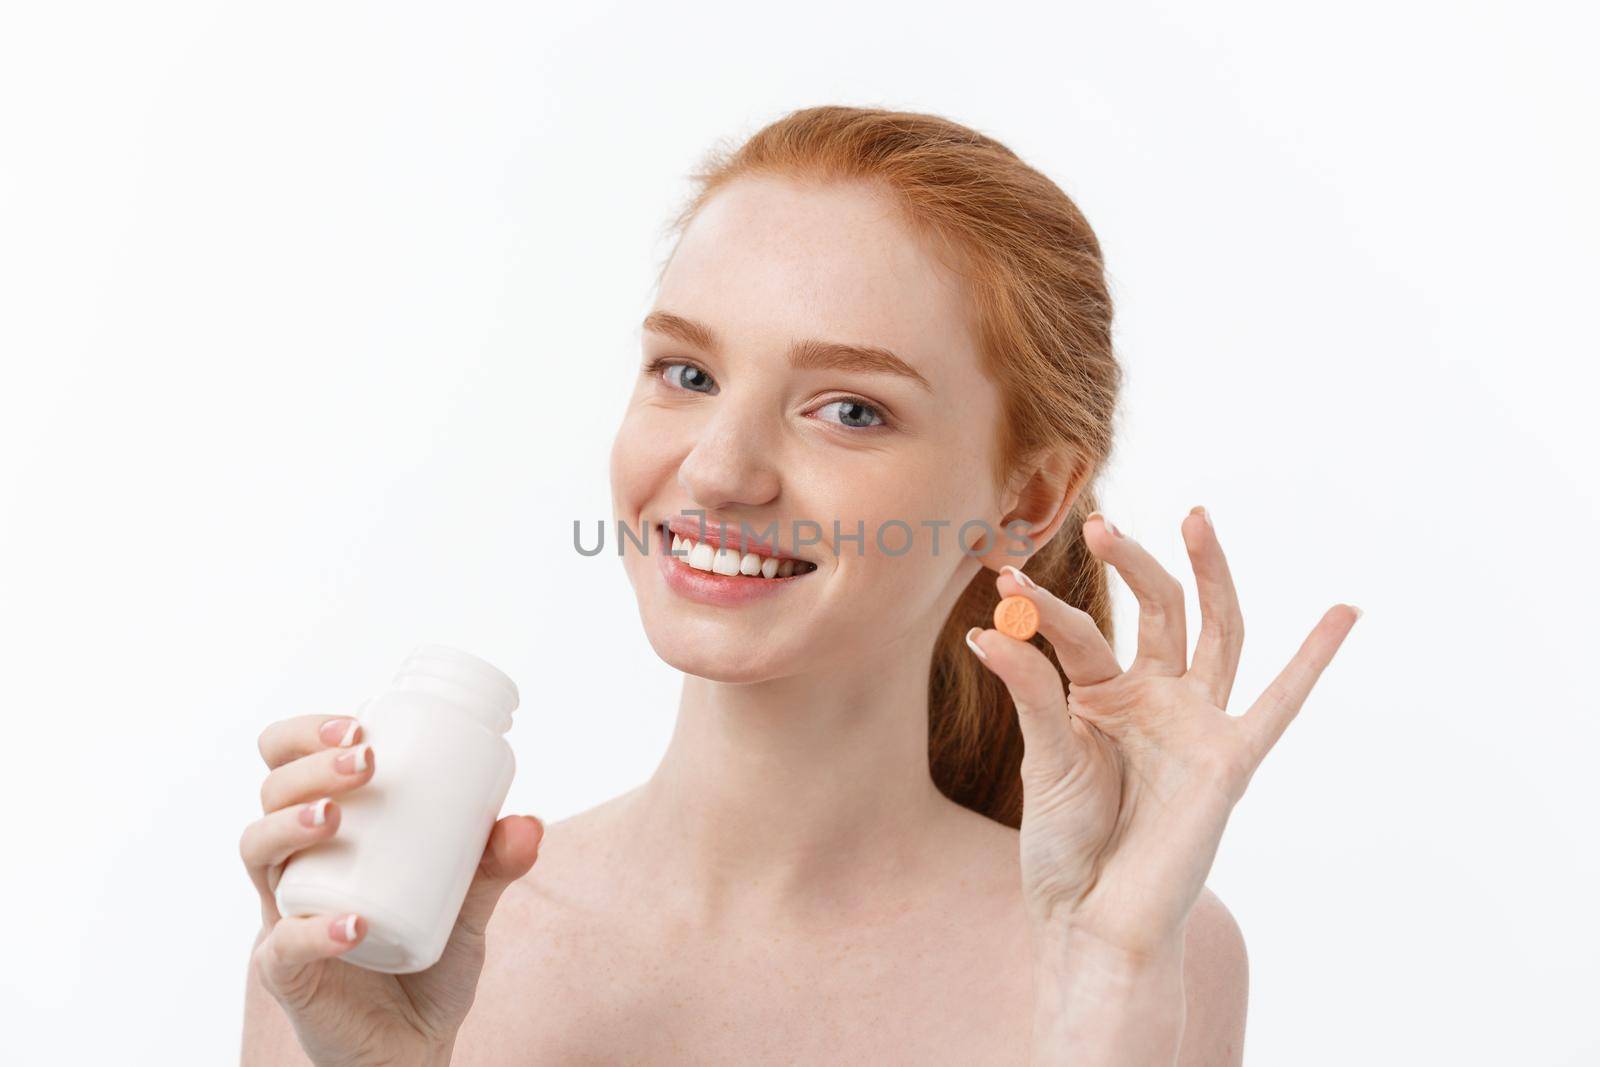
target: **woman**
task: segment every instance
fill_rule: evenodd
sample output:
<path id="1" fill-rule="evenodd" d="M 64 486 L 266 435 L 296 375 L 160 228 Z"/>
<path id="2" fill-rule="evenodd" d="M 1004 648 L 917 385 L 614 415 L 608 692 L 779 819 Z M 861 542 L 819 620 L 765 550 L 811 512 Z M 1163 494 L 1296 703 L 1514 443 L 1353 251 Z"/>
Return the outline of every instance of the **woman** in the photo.
<path id="1" fill-rule="evenodd" d="M 623 556 L 652 648 L 685 675 L 674 736 L 655 775 L 632 791 L 549 827 L 522 815 L 500 819 L 443 960 L 425 972 L 391 977 L 338 961 L 366 932 L 360 916 L 279 917 L 271 890 L 291 853 L 338 834 L 338 796 L 367 782 L 382 759 L 350 718 L 303 714 L 262 733 L 264 817 L 247 828 L 240 849 L 261 897 L 264 924 L 250 966 L 244 1062 L 268 1064 L 952 1063 L 1239 1064 L 1247 977 L 1242 939 L 1227 910 L 1203 885 L 1230 810 L 1359 615 L 1346 604 L 1329 609 L 1282 674 L 1242 716 L 1225 713 L 1243 631 L 1226 560 L 1203 508 L 1181 523 L 1204 615 L 1192 663 L 1188 661 L 1182 585 L 1095 509 L 1093 485 L 1110 451 L 1118 377 L 1101 251 L 1083 216 L 1058 188 L 995 141 L 933 115 L 826 106 L 791 113 L 702 170 L 644 330 L 641 374 L 611 454 L 615 525 L 655 534 Z M 1124 670 L 1110 649 L 1109 564 L 1140 601 L 1137 655 Z M 1023 596 L 1037 608 L 1039 636 L 1021 641 L 989 626 L 999 596 Z"/>

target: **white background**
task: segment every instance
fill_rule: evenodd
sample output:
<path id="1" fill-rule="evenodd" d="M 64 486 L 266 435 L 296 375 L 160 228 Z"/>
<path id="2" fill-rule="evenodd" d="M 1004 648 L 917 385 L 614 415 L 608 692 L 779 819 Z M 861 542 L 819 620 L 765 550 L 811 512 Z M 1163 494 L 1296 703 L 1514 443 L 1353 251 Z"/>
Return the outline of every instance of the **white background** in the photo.
<path id="1" fill-rule="evenodd" d="M 837 102 L 937 112 L 998 137 L 1059 183 L 1085 210 L 1107 250 L 1128 384 L 1104 510 L 1188 578 L 1177 522 L 1193 503 L 1208 505 L 1230 555 L 1250 628 L 1236 698 L 1253 699 L 1328 605 L 1350 600 L 1367 613 L 1235 813 L 1210 880 L 1245 930 L 1252 971 L 1247 1063 L 1595 1063 L 1595 701 L 1587 671 L 1595 646 L 1596 82 L 1578 4 L 1140 4 L 671 5 L 13 4 L 0 21 L 0 704 L 6 714 L 0 1006 L 13 1062 L 215 1064 L 235 1059 L 256 900 L 236 855 L 239 830 L 259 813 L 256 733 L 274 717 L 353 709 L 419 640 L 458 644 L 499 664 L 522 684 L 511 810 L 563 818 L 647 778 L 672 728 L 678 677 L 649 650 L 619 561 L 572 551 L 571 520 L 608 515 L 607 451 L 629 389 L 664 228 L 701 153 L 798 107 Z"/>

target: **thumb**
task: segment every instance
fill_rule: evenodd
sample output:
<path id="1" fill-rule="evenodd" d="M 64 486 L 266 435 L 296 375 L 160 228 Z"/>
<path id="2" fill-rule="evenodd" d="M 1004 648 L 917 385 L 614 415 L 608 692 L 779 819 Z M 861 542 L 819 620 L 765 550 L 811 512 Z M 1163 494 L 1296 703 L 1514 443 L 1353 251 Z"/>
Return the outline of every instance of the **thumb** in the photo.
<path id="1" fill-rule="evenodd" d="M 1036 788 L 1052 785 L 1067 775 L 1083 756 L 1083 738 L 1072 727 L 1061 671 L 1032 643 L 1018 640 L 998 630 L 974 627 L 968 634 L 968 643 L 987 668 L 1002 679 L 1014 703 L 1025 745 L 1021 769 L 1025 795 Z"/>
<path id="2" fill-rule="evenodd" d="M 544 824 L 534 816 L 507 816 L 497 822 L 490 835 L 480 864 L 466 896 L 457 923 L 457 929 L 480 941 L 484 937 L 489 920 L 504 890 L 530 870 L 537 858 L 537 854 L 544 832 Z"/>

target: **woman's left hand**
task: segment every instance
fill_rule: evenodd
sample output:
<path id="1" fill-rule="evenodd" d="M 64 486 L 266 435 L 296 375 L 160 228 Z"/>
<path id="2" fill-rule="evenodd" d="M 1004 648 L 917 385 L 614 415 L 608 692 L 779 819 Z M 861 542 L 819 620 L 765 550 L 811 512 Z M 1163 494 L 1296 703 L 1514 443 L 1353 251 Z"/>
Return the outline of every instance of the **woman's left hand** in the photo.
<path id="1" fill-rule="evenodd" d="M 1243 629 L 1235 588 L 1209 517 L 1197 507 L 1181 528 L 1198 584 L 1203 621 L 1192 665 L 1188 664 L 1183 587 L 1142 547 L 1094 514 L 1082 528 L 1091 553 L 1114 567 L 1136 594 L 1140 607 L 1137 655 L 1124 671 L 1091 617 L 1006 568 L 997 580 L 1002 595 L 1023 594 L 1039 608 L 1039 630 L 1055 650 L 1061 671 L 1038 648 L 993 629 L 971 632 L 987 666 L 1004 680 L 1016 704 L 1024 736 L 1021 862 L 1030 913 L 1040 928 L 1060 931 L 1136 960 L 1160 956 L 1181 943 L 1189 914 L 1203 888 L 1228 817 L 1256 769 L 1293 718 L 1360 614 L 1350 605 L 1329 608 L 1283 671 L 1241 717 L 1225 712 L 1240 657 Z"/>

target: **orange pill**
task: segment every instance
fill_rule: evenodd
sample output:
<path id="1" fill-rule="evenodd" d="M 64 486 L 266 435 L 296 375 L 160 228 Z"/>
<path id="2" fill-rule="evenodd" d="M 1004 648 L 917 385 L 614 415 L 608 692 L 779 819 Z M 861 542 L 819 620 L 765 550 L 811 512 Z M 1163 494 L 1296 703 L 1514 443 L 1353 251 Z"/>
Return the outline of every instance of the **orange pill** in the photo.
<path id="1" fill-rule="evenodd" d="M 1018 640 L 1027 640 L 1037 632 L 1039 617 L 1037 608 L 1027 597 L 1019 595 L 1006 596 L 998 602 L 994 611 L 994 624 L 996 629 Z"/>

